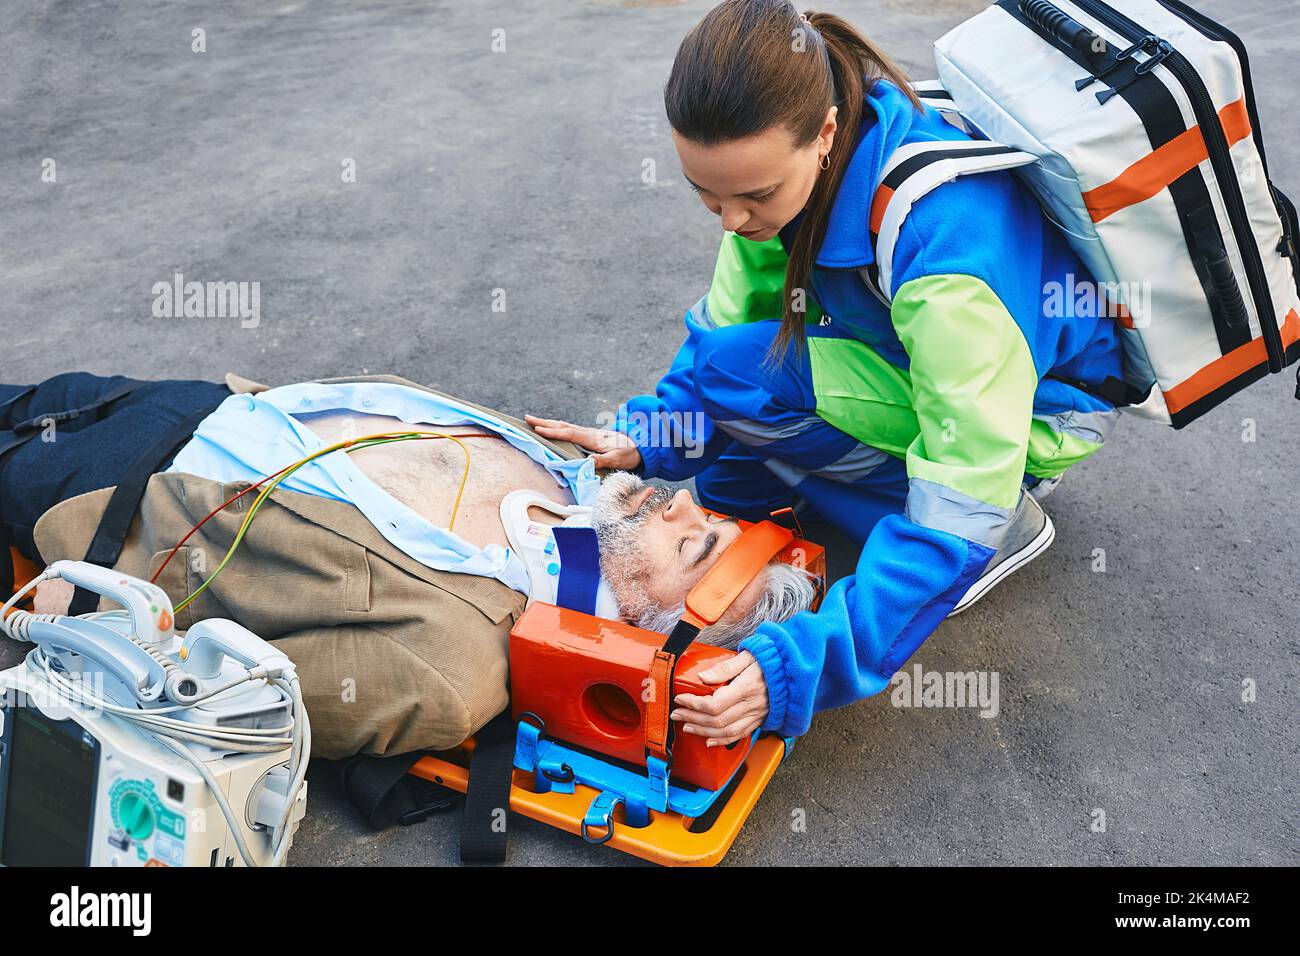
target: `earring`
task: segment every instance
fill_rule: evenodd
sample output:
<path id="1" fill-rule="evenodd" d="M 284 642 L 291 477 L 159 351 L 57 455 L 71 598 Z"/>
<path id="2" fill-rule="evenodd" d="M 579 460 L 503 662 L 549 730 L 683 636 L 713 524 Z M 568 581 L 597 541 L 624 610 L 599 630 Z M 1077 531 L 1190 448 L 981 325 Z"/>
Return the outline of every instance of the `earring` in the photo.
<path id="1" fill-rule="evenodd" d="M 819 169 L 825 170 L 829 168 L 829 153 L 825 153 L 827 154 L 822 154 L 821 158 L 819 162 Z"/>

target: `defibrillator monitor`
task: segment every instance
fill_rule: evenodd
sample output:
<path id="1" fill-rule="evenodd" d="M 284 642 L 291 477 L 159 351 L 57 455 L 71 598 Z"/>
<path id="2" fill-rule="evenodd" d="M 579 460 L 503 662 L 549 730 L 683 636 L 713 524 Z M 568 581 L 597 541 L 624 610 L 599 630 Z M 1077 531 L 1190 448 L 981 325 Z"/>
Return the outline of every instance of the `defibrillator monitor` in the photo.
<path id="1" fill-rule="evenodd" d="M 0 674 L 3 731 L 0 735 L 0 865 L 81 867 L 232 866 L 242 862 L 207 780 L 193 766 L 123 720 L 51 700 L 49 690 L 23 665 Z M 259 767 L 256 755 L 235 754 L 211 758 L 210 772 L 239 807 L 237 822 L 245 832 L 257 801 L 250 807 L 249 792 L 274 785 L 266 774 L 281 757 L 263 758 Z M 243 836 L 261 862 L 268 855 L 261 835 L 246 831 Z"/>
<path id="2" fill-rule="evenodd" d="M 13 692 L 0 712 L 0 822 L 0 866 L 81 866 L 89 864 L 90 842 L 100 750 L 99 741 L 73 720 L 52 720 L 33 706 L 25 693 Z"/>
<path id="3" fill-rule="evenodd" d="M 231 620 L 207 619 L 196 622 L 182 635 L 175 632 L 173 608 L 165 593 L 151 583 L 83 562 L 56 562 L 24 588 L 56 577 L 115 601 L 122 607 L 80 616 L 36 614 L 12 608 L 24 590 L 0 607 L 0 634 L 30 647 L 22 663 L 0 672 L 0 866 L 105 866 L 116 867 L 282 865 L 306 806 L 306 769 L 310 754 L 310 727 L 293 663 L 282 652 Z"/>

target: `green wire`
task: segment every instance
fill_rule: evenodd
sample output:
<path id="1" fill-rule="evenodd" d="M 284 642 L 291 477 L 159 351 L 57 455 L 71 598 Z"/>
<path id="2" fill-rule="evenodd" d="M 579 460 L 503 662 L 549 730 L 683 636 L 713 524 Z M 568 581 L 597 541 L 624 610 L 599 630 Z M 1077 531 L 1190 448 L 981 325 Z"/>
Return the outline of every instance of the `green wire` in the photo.
<path id="1" fill-rule="evenodd" d="M 318 454 L 303 459 L 277 477 L 259 494 L 226 554 L 213 572 L 197 589 L 174 608 L 174 614 L 178 614 L 207 589 L 229 562 L 251 526 L 254 517 L 276 487 L 299 469 L 324 454 Z M 431 434 L 417 432 L 395 437 L 366 440 L 345 448 L 332 450 L 348 453 L 368 447 L 394 442 L 418 439 Z"/>

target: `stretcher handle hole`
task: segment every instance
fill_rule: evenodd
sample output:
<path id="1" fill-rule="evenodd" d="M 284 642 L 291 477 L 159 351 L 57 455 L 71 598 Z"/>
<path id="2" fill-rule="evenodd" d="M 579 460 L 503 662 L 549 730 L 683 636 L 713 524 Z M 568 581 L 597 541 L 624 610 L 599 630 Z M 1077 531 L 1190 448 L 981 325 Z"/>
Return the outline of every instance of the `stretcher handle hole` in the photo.
<path id="1" fill-rule="evenodd" d="M 621 687 L 610 683 L 596 683 L 587 687 L 581 696 L 582 712 L 590 724 L 603 734 L 614 737 L 628 738 L 637 734 L 641 727 L 641 712 L 631 695 Z"/>

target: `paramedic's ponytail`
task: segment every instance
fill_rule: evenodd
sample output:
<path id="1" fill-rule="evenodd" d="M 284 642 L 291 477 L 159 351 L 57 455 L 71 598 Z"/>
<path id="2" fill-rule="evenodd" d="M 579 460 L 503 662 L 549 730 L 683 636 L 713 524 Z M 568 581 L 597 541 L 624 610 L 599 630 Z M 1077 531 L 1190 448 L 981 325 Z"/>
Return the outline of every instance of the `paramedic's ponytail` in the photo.
<path id="1" fill-rule="evenodd" d="M 791 248 L 785 281 L 781 327 L 770 356 L 779 361 L 791 343 L 802 346 L 809 275 L 826 230 L 828 218 L 843 175 L 856 146 L 866 93 L 881 77 L 893 82 L 921 109 L 904 73 L 880 48 L 843 19 L 830 13 L 805 12 L 803 20 L 789 0 L 725 0 L 706 15 L 681 43 L 664 94 L 669 123 L 678 134 L 702 145 L 713 145 L 758 134 L 779 122 L 791 131 L 797 149 L 808 146 L 819 134 L 830 106 L 837 105 L 837 132 L 828 157 L 829 166 L 819 173 Z"/>

